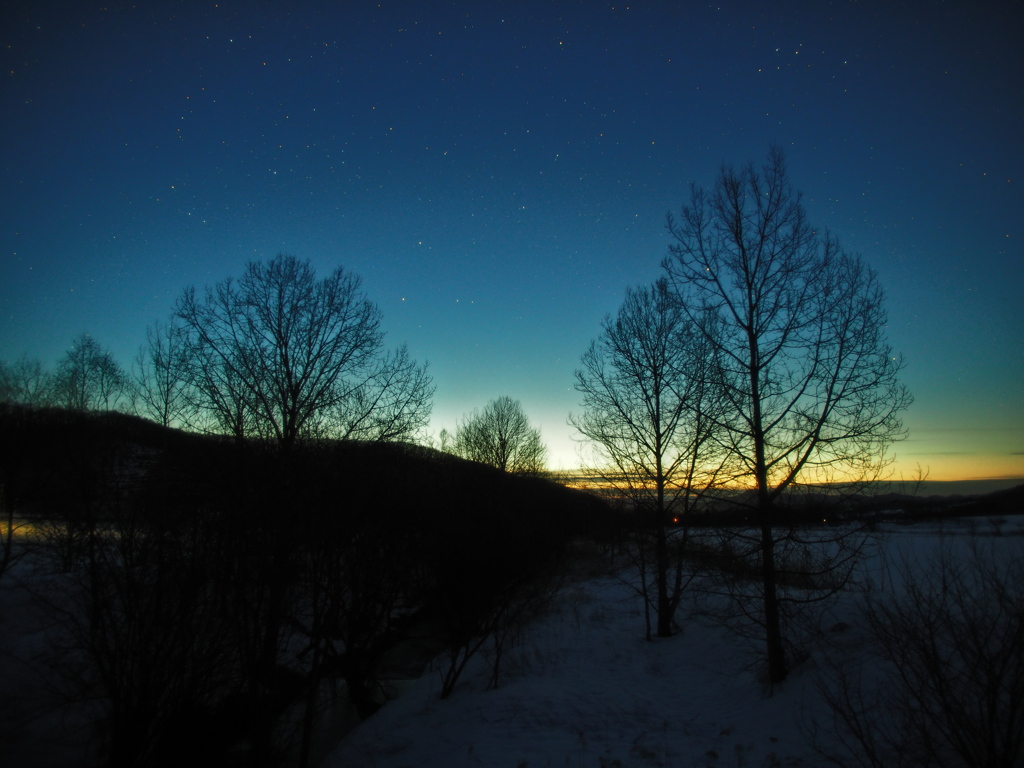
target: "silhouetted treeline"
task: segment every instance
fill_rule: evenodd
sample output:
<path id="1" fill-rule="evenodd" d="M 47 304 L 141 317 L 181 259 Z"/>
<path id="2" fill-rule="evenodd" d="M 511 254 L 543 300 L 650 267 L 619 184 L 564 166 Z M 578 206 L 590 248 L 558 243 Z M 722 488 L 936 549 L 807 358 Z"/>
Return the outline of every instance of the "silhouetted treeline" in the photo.
<path id="1" fill-rule="evenodd" d="M 129 416 L 0 405 L 0 476 L 8 507 L 33 521 L 40 550 L 35 556 L 50 558 L 36 589 L 62 631 L 45 655 L 69 700 L 99 701 L 100 753 L 109 765 L 222 764 L 230 752 L 239 764 L 279 765 L 286 750 L 301 763 L 308 762 L 316 715 L 329 681 L 344 680 L 347 697 L 364 718 L 380 707 L 382 663 L 386 653 L 427 630 L 440 645 L 461 649 L 470 635 L 501 630 L 484 618 L 511 614 L 503 609 L 548 577 L 572 539 L 604 524 L 608 508 L 597 499 L 538 478 L 522 478 L 421 447 L 402 444 L 319 441 L 288 446 L 189 434 Z"/>

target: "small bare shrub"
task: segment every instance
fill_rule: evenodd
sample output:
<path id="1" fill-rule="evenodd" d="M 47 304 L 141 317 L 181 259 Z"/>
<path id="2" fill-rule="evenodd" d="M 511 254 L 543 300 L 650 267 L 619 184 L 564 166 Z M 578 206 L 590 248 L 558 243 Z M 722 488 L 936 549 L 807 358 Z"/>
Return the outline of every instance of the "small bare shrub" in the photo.
<path id="1" fill-rule="evenodd" d="M 1018 546 L 1010 553 L 1004 548 L 974 546 L 965 557 L 946 546 L 935 559 L 923 566 L 907 558 L 899 565 L 905 591 L 874 596 L 865 603 L 864 616 L 869 636 L 879 655 L 878 665 L 861 665 L 860 674 L 832 659 L 819 685 L 831 715 L 828 723 L 812 722 L 808 734 L 818 751 L 839 766 L 905 766 L 1010 768 L 1024 764 L 1024 549 Z"/>

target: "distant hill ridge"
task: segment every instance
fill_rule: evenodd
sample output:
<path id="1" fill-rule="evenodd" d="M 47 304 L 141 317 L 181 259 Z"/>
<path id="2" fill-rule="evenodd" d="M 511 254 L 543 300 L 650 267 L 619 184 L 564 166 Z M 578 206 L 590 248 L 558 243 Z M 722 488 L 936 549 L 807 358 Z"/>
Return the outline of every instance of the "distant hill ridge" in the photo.
<path id="1" fill-rule="evenodd" d="M 83 481 L 86 474 L 135 482 L 166 494 L 160 505 L 198 502 L 205 493 L 215 497 L 229 490 L 218 486 L 229 477 L 259 487 L 281 482 L 305 488 L 300 495 L 331 496 L 382 508 L 382 502 L 401 508 L 415 503 L 424 510 L 441 508 L 509 511 L 515 503 L 536 509 L 551 509 L 554 517 L 570 526 L 590 527 L 592 521 L 607 515 L 607 506 L 593 496 L 540 477 L 517 476 L 423 446 L 406 443 L 373 443 L 354 441 L 314 441 L 299 444 L 285 457 L 272 442 L 250 441 L 241 446 L 229 437 L 193 433 L 166 427 L 138 417 L 115 412 L 87 413 L 52 408 L 38 409 L 0 403 L 0 477 L 13 487 L 26 512 L 45 513 L 45 502 L 58 488 Z M 388 511 L 401 517 L 397 508 Z"/>

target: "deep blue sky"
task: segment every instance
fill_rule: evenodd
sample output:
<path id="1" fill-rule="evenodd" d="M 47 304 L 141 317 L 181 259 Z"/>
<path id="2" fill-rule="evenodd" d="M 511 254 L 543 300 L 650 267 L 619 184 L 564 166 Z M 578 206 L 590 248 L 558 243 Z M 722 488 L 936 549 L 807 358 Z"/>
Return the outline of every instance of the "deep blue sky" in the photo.
<path id="1" fill-rule="evenodd" d="M 908 359 L 905 379 L 917 398 L 907 417 L 912 439 L 896 447 L 899 471 L 909 475 L 918 461 L 937 479 L 1024 475 L 1024 149 L 1024 6 L 1019 2 L 468 2 L 14 2 L 0 14 L 0 147 L 0 360 L 28 353 L 52 366 L 78 333 L 89 332 L 127 366 L 153 321 L 166 318 L 183 288 L 241 274 L 246 261 L 285 252 L 309 259 L 324 273 L 338 265 L 362 275 L 367 293 L 383 310 L 390 344 L 407 342 L 414 357 L 428 359 L 437 385 L 433 431 L 503 393 L 519 399 L 545 436 L 556 468 L 577 463 L 565 416 L 579 405 L 571 375 L 604 315 L 617 309 L 626 286 L 654 280 L 666 251 L 665 213 L 685 203 L 691 180 L 709 186 L 721 164 L 762 160 L 772 141 L 782 146 L 813 223 L 827 227 L 878 271 L 889 295 L 890 341 Z"/>

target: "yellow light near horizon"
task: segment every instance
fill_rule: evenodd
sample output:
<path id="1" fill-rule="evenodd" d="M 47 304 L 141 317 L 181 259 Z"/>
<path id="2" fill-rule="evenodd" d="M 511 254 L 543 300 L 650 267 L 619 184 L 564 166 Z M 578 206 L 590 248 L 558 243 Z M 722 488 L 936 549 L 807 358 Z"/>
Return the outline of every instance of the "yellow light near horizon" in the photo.
<path id="1" fill-rule="evenodd" d="M 936 482 L 962 482 L 967 481 L 1001 483 L 1018 481 L 1024 485 L 1024 456 L 1004 455 L 946 455 L 931 453 L 917 457 L 912 454 L 899 458 L 879 477 L 878 481 L 911 483 L 921 480 Z M 619 487 L 616 483 L 601 477 L 592 471 L 575 470 L 561 473 L 563 483 L 569 487 L 586 490 L 609 491 Z M 853 479 L 839 477 L 825 478 L 815 478 L 811 472 L 804 472 L 799 479 L 800 484 L 827 483 Z M 753 488 L 754 484 L 751 478 L 749 482 L 740 481 L 727 484 L 730 489 Z"/>
<path id="2" fill-rule="evenodd" d="M 988 480 L 1024 479 L 1024 455 L 990 454 L 945 454 L 925 453 L 918 455 L 910 453 L 899 457 L 893 468 L 895 479 L 916 477 L 918 465 L 926 473 L 929 480 L 939 481 Z"/>

